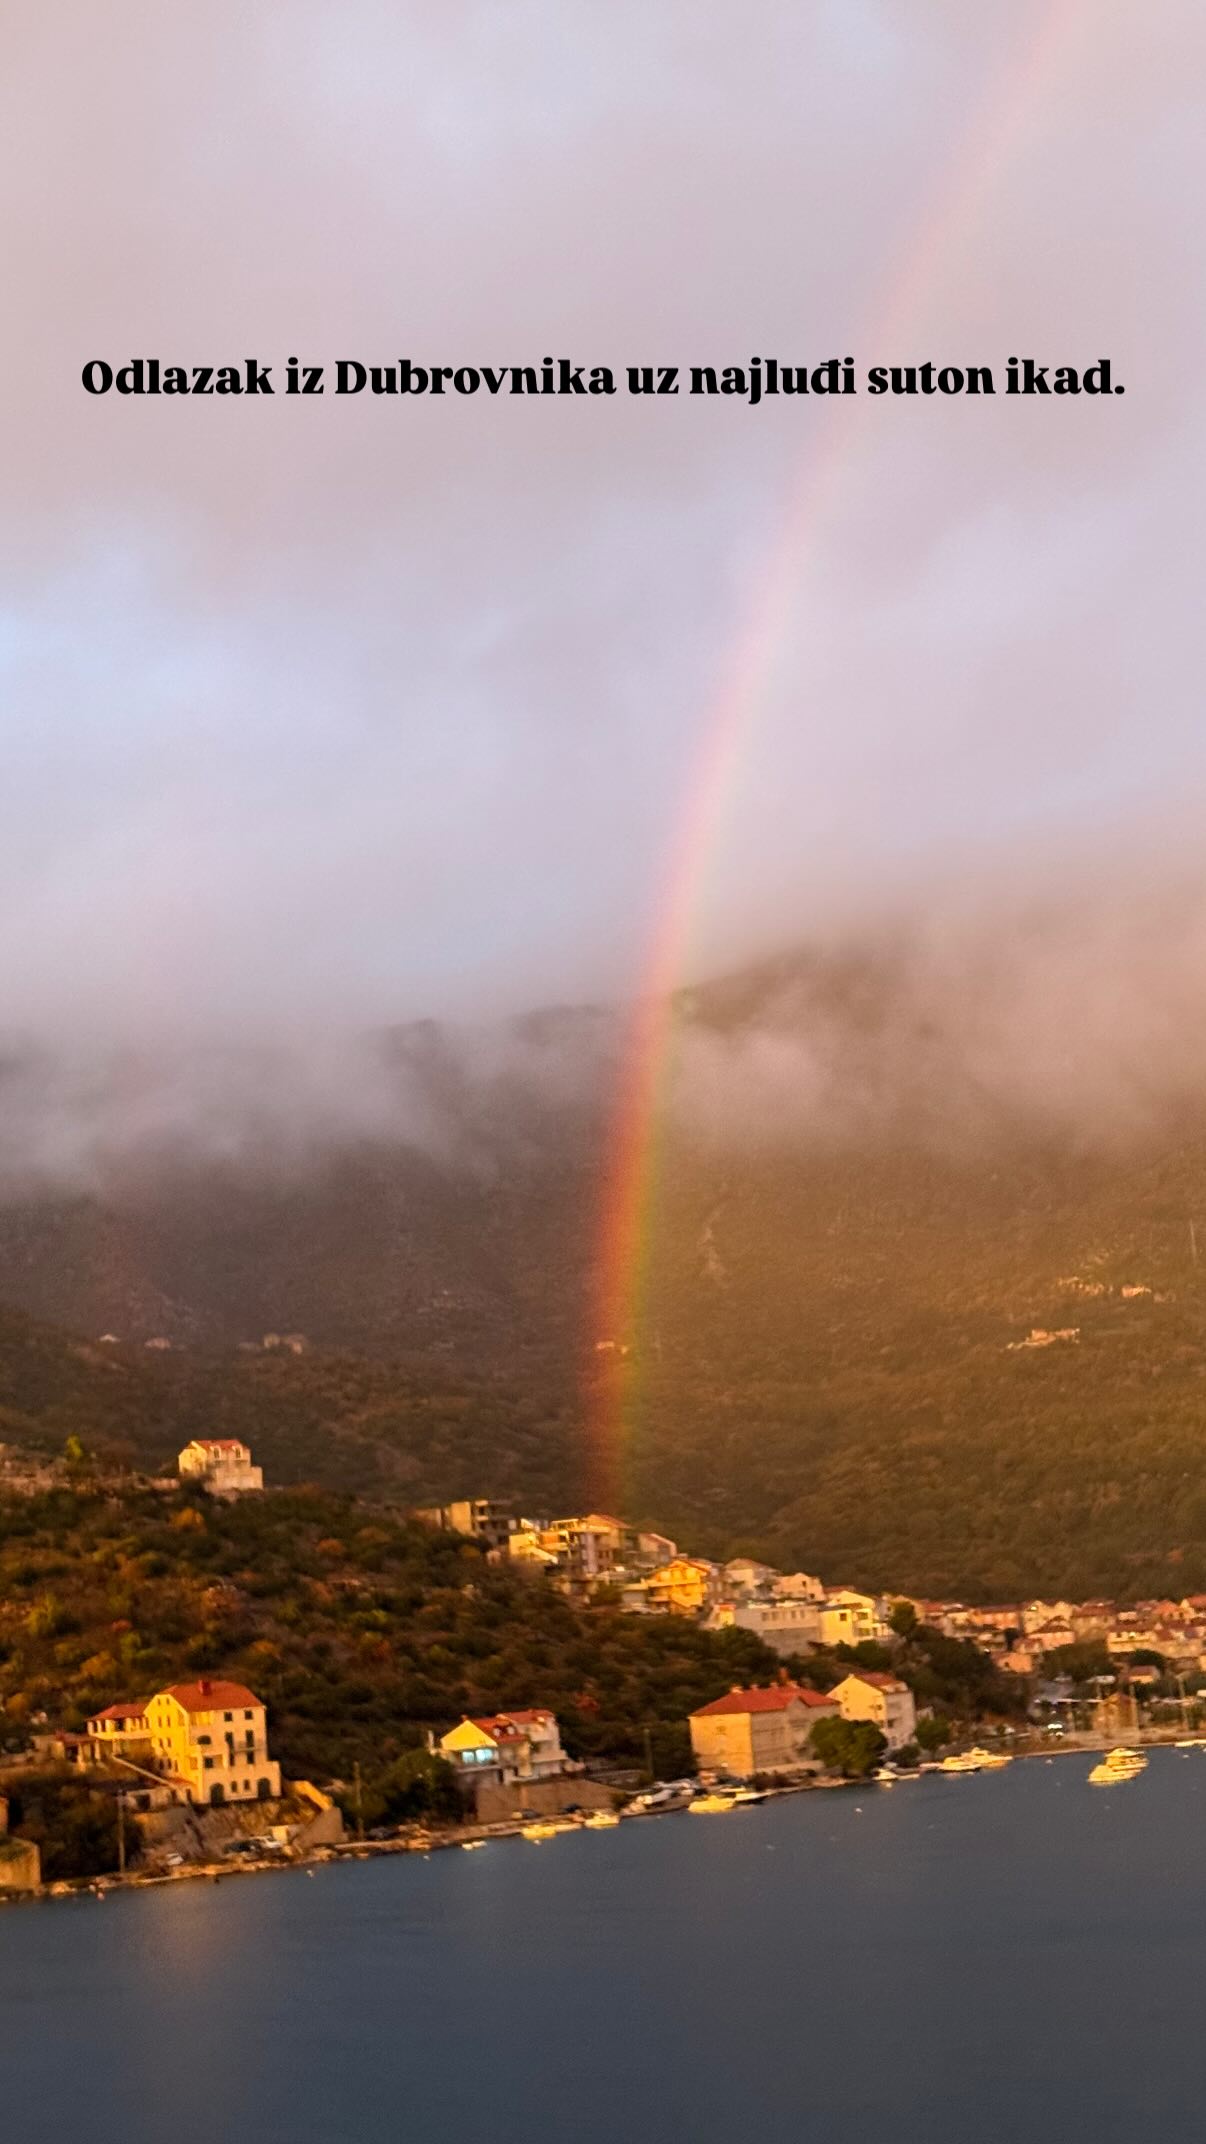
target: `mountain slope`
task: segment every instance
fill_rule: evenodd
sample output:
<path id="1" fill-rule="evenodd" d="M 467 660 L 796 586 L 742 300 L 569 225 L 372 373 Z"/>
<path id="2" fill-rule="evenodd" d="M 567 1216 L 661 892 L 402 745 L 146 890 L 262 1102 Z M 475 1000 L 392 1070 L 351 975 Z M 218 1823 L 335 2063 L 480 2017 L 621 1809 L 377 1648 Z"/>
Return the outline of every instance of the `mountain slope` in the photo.
<path id="1" fill-rule="evenodd" d="M 648 1290 L 630 1361 L 635 1397 L 614 1500 L 707 1553 L 746 1548 L 852 1580 L 983 1597 L 1041 1591 L 1188 1591 L 1206 1587 L 1206 1120 L 1178 1090 L 1134 1121 L 1070 1123 L 1016 1088 L 989 1090 L 956 1034 L 884 956 L 772 964 L 681 1000 L 674 1049 L 681 1068 L 648 1239 Z M 559 1014 L 485 1073 L 432 1031 L 405 1043 L 409 1071 L 422 1070 L 425 1134 L 330 1139 L 293 1159 L 175 1153 L 100 1173 L 88 1193 L 24 1192 L 0 1205 L 0 1299 L 90 1337 L 82 1343 L 0 1326 L 0 1400 L 25 1435 L 93 1429 L 162 1459 L 192 1433 L 245 1433 L 276 1479 L 348 1480 L 417 1501 L 481 1490 L 546 1509 L 591 1494 L 585 1427 L 596 1340 L 592 1286 L 616 1040 L 597 1015 Z M 235 1351 L 268 1331 L 306 1334 L 302 1357 Z M 1028 1347 L 1032 1327 L 1076 1336 Z M 151 1335 L 171 1338 L 172 1352 L 147 1355 Z M 549 1080 L 550 1053 L 574 1074 Z"/>

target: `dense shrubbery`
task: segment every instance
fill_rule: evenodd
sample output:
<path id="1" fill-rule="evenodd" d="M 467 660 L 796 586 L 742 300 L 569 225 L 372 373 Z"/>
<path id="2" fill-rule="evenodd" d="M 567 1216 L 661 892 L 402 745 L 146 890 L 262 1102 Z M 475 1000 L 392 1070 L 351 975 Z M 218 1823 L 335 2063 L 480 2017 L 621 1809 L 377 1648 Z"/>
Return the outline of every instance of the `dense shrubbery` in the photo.
<path id="1" fill-rule="evenodd" d="M 685 1621 L 627 1616 L 612 1607 L 578 1608 L 551 1591 L 542 1579 L 489 1564 L 475 1546 L 407 1523 L 388 1510 L 318 1491 L 280 1492 L 224 1506 L 194 1494 L 104 1493 L 84 1487 L 0 1503 L 0 1737 L 15 1738 L 45 1714 L 53 1724 L 80 1729 L 90 1713 L 117 1699 L 143 1696 L 173 1679 L 214 1670 L 245 1679 L 269 1705 L 272 1746 L 290 1775 L 350 1780 L 357 1761 L 372 1791 L 399 1793 L 427 1775 L 397 1763 L 462 1714 L 545 1703 L 557 1712 L 571 1754 L 643 1761 L 650 1747 L 656 1769 L 682 1769 L 687 1714 L 737 1682 L 774 1675 L 776 1657 L 747 1632 L 708 1633 Z"/>
<path id="2" fill-rule="evenodd" d="M 114 1797 L 95 1790 L 86 1779 L 63 1776 L 60 1772 L 31 1772 L 4 1775 L 4 1792 L 9 1804 L 9 1832 L 39 1845 L 42 1879 L 46 1883 L 104 1874 L 118 1867 L 118 1821 Z"/>

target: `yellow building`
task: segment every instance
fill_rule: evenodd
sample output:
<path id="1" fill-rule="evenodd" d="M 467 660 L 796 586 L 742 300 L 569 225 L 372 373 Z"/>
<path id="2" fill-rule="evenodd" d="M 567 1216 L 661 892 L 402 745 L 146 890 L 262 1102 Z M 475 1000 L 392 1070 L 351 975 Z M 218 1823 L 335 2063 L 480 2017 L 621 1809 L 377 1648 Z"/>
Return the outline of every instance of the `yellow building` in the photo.
<path id="1" fill-rule="evenodd" d="M 884 1735 L 890 1749 L 896 1749 L 913 1740 L 916 1727 L 916 1709 L 912 1692 L 904 1682 L 887 1673 L 868 1670 L 848 1675 L 830 1694 L 840 1707 L 841 1715 L 846 1720 L 872 1722 Z"/>
<path id="2" fill-rule="evenodd" d="M 253 1464 L 249 1447 L 237 1439 L 194 1439 L 178 1454 L 178 1470 L 182 1480 L 198 1483 L 214 1496 L 230 1497 L 263 1490 L 263 1470 Z"/>
<path id="3" fill-rule="evenodd" d="M 94 1758 L 118 1757 L 165 1775 L 186 1791 L 189 1801 L 199 1805 L 278 1798 L 280 1791 L 280 1766 L 268 1756 L 265 1707 L 246 1686 L 233 1682 L 203 1679 L 170 1687 L 139 1706 L 114 1706 L 93 1717 L 88 1723 L 89 1751 Z"/>
<path id="4" fill-rule="evenodd" d="M 852 1647 L 865 1642 L 880 1642 L 887 1634 L 887 1627 L 881 1616 L 876 1599 L 849 1588 L 838 1588 L 827 1592 L 821 1611 L 820 1641 L 827 1646 L 848 1645 Z"/>
<path id="5" fill-rule="evenodd" d="M 643 1605 L 648 1612 L 666 1612 L 687 1615 L 702 1614 L 709 1604 L 716 1584 L 716 1566 L 702 1559 L 677 1556 L 652 1571 L 640 1584 Z"/>
<path id="6" fill-rule="evenodd" d="M 832 1698 L 800 1685 L 784 1681 L 769 1688 L 736 1689 L 690 1715 L 689 1726 L 693 1752 L 699 1770 L 745 1779 L 756 1773 L 797 1771 L 815 1762 L 811 1749 L 812 1729 L 818 1719 L 839 1716 L 839 1708 Z"/>

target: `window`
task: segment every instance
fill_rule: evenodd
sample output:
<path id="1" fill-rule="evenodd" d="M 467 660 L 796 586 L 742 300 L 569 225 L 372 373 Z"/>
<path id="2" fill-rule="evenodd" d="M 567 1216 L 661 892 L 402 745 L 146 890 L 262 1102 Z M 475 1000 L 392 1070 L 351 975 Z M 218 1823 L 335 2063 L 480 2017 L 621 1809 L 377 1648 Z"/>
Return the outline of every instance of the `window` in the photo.
<path id="1" fill-rule="evenodd" d="M 229 1710 L 224 1713 L 224 1721 L 229 1724 L 233 1719 L 233 1713 Z"/>

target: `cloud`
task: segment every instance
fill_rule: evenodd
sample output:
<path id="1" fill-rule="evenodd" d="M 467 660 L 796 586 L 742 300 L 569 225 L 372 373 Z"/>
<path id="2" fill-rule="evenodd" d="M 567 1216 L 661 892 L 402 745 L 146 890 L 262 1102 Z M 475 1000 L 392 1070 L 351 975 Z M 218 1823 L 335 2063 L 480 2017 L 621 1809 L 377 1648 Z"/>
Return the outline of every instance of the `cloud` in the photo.
<path id="1" fill-rule="evenodd" d="M 1200 614 L 1192 557 L 1201 464 L 1203 283 L 1194 217 L 1206 155 L 1194 103 L 1206 23 L 1190 0 L 1044 4 L 972 13 L 948 0 L 763 5 L 522 0 L 514 8 L 220 0 L 197 16 L 131 0 L 116 12 L 15 0 L 0 98 L 0 181 L 22 213 L 5 221 L 0 634 L 0 1004 L 6 1025 L 57 1050 L 285 1048 L 429 1013 L 483 1020 L 541 1001 L 623 994 L 639 975 L 713 705 L 781 548 L 791 500 L 823 459 L 839 472 L 790 549 L 787 609 L 753 683 L 747 746 L 698 877 L 691 962 L 702 970 L 779 939 L 837 932 L 939 880 L 1083 839 L 1086 828 L 1140 814 L 1160 847 L 1165 813 L 1203 791 Z M 1013 350 L 1083 364 L 1109 351 L 1128 393 L 1111 403 L 891 402 L 849 410 L 693 402 L 96 401 L 78 385 L 85 359 L 460 361 L 741 362 L 753 352 L 809 363 L 850 348 L 862 363 L 933 356 L 1000 365 Z"/>

